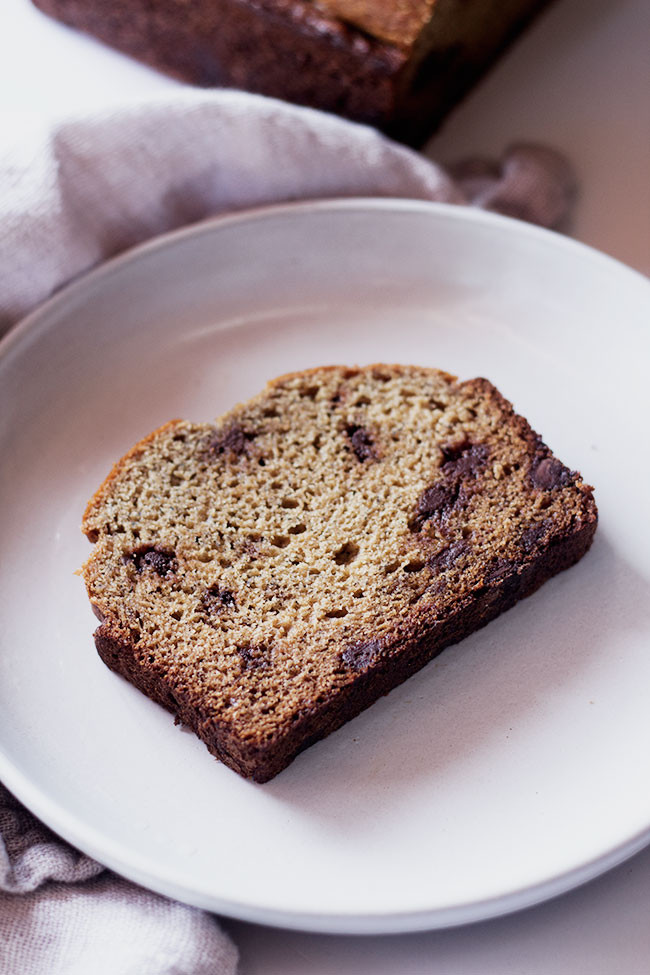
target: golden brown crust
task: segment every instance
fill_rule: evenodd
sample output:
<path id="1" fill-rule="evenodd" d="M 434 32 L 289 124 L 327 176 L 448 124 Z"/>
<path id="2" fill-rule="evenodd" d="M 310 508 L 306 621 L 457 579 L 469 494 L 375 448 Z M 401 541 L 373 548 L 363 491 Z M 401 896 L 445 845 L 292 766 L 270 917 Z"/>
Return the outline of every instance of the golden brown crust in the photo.
<path id="1" fill-rule="evenodd" d="M 320 6 L 343 21 L 351 24 L 378 39 L 404 47 L 412 45 L 430 19 L 435 0 L 317 0 L 316 6 Z"/>
<path id="2" fill-rule="evenodd" d="M 303 370 L 298 370 L 283 374 L 268 381 L 265 389 L 257 396 L 258 400 L 264 397 L 268 391 L 281 386 L 289 381 L 299 379 L 307 379 L 312 376 L 319 376 L 324 373 L 338 373 L 341 369 L 340 365 L 314 367 Z M 371 372 L 375 370 L 387 370 L 396 375 L 412 375 L 414 371 L 417 372 L 417 367 L 407 366 L 397 363 L 382 363 L 376 362 L 363 366 L 356 365 L 345 368 L 345 372 L 350 378 L 363 372 Z M 455 383 L 459 377 L 443 370 L 421 367 L 422 373 L 429 375 L 435 373 L 443 380 L 450 383 Z"/>
<path id="3" fill-rule="evenodd" d="M 152 442 L 162 433 L 169 430 L 183 421 L 175 419 L 167 422 L 146 436 L 127 451 L 127 453 L 115 463 L 98 489 L 88 502 L 82 520 L 82 531 L 91 542 L 97 541 L 97 529 L 88 525 L 91 519 L 104 502 L 110 491 L 112 486 L 130 462 L 137 459 L 144 451 L 148 445 Z"/>

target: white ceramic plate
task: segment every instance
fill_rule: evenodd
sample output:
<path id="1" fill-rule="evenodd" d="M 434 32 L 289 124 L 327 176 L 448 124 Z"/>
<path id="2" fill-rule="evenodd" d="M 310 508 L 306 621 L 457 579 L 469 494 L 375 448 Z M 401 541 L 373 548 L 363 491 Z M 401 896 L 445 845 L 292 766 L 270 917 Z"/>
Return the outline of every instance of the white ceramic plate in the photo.
<path id="1" fill-rule="evenodd" d="M 350 201 L 281 207 L 210 222 L 145 246 L 87 276 L 51 300 L 4 341 L 0 358 L 1 489 L 0 528 L 0 778 L 52 828 L 120 873 L 168 895 L 233 916 L 299 928 L 337 932 L 397 931 L 451 925 L 523 907 L 592 877 L 643 846 L 650 837 L 650 617 L 648 545 L 650 288 L 643 278 L 583 246 L 522 224 L 466 209 L 396 201 Z M 593 548 L 582 562 L 479 633 L 454 647 L 346 727 L 301 755 L 289 769 L 265 787 L 247 783 L 213 760 L 201 743 L 99 661 L 91 641 L 95 623 L 76 570 L 90 550 L 78 527 L 85 502 L 120 455 L 136 440 L 169 418 L 210 419 L 282 372 L 327 363 L 383 361 L 439 366 L 465 377 L 483 374 L 496 383 L 563 459 L 594 485 L 602 519 Z"/>

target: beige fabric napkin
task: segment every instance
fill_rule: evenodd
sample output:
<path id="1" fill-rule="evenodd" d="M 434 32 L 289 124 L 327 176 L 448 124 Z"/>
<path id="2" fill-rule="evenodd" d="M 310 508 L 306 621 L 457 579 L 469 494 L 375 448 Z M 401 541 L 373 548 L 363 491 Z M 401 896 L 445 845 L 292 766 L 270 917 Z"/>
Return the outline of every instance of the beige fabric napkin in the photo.
<path id="1" fill-rule="evenodd" d="M 574 183 L 569 166 L 555 151 L 532 146 L 512 146 L 501 161 L 468 160 L 460 165 L 452 177 L 423 156 L 387 140 L 377 132 L 316 111 L 241 92 L 182 89 L 178 94 L 91 117 L 63 120 L 56 125 L 26 116 L 3 121 L 0 159 L 0 330 L 18 319 L 64 283 L 100 261 L 160 233 L 218 213 L 286 200 L 358 196 L 391 196 L 476 204 L 553 228 L 564 219 L 573 195 Z"/>
<path id="2" fill-rule="evenodd" d="M 188 89 L 175 95 L 92 117 L 63 120 L 55 124 L 23 117 L 2 120 L 0 151 L 0 330 L 6 329 L 67 282 L 107 258 L 160 233 L 218 213 L 286 200 L 350 196 L 394 196 L 479 205 L 551 227 L 565 220 L 575 190 L 569 165 L 555 151 L 535 146 L 513 146 L 500 161 L 466 160 L 447 173 L 423 156 L 390 142 L 373 130 L 314 111 L 235 91 L 206 92 Z M 236 969 L 236 949 L 209 914 L 163 899 L 119 878 L 71 848 L 35 819 L 0 785 L 0 973 L 27 975 L 177 975 L 231 975 Z"/>
<path id="3" fill-rule="evenodd" d="M 235 975 L 238 957 L 235 946 L 212 916 L 152 893 L 116 876 L 65 843 L 28 812 L 0 784 L 0 975 Z"/>

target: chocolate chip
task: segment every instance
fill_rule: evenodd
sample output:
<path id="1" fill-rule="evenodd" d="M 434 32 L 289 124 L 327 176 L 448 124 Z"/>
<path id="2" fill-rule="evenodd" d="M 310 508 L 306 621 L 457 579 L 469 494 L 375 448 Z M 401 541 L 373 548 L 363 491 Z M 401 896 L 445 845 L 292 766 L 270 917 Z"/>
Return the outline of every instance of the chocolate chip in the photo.
<path id="1" fill-rule="evenodd" d="M 497 557 L 487 568 L 483 581 L 485 585 L 491 588 L 497 587 L 499 598 L 506 601 L 511 605 L 516 599 L 521 586 L 521 578 L 517 571 L 518 563 L 511 560 Z"/>
<path id="2" fill-rule="evenodd" d="M 373 441 L 367 430 L 360 426 L 356 425 L 347 425 L 345 429 L 346 434 L 350 441 L 354 453 L 359 461 L 363 462 L 367 460 L 378 460 Z"/>
<path id="3" fill-rule="evenodd" d="M 510 560 L 496 557 L 489 565 L 484 576 L 484 583 L 490 583 L 497 582 L 512 572 L 516 565 Z"/>
<path id="4" fill-rule="evenodd" d="M 532 463 L 529 474 L 531 480 L 535 488 L 542 490 L 553 490 L 564 486 L 569 483 L 571 476 L 571 472 L 558 460 L 551 456 L 544 456 L 540 459 L 538 455 Z"/>
<path id="5" fill-rule="evenodd" d="M 258 669 L 267 669 L 270 665 L 270 654 L 268 648 L 263 645 L 252 645 L 250 646 L 238 646 L 237 651 L 241 659 L 243 670 Z"/>
<path id="6" fill-rule="evenodd" d="M 210 440 L 207 447 L 208 453 L 217 456 L 226 454 L 230 454 L 237 457 L 249 453 L 249 446 L 251 441 L 254 440 L 257 434 L 246 430 L 239 424 L 234 424 L 223 430 L 218 431 Z"/>
<path id="7" fill-rule="evenodd" d="M 454 481 L 449 482 L 444 480 L 424 490 L 417 503 L 416 513 L 409 526 L 412 531 L 419 531 L 424 523 L 436 515 L 453 506 L 458 498 L 461 483 Z"/>
<path id="8" fill-rule="evenodd" d="M 350 669 L 359 672 L 367 670 L 380 655 L 382 648 L 382 643 L 378 640 L 372 640 L 365 642 L 358 642 L 350 645 L 344 649 L 341 655 L 341 660 L 344 665 Z"/>
<path id="9" fill-rule="evenodd" d="M 443 447 L 442 452 L 445 459 L 441 469 L 446 476 L 461 476 L 473 473 L 485 466 L 488 456 L 488 448 L 483 444 L 476 444 L 466 441 L 459 445 Z"/>
<path id="10" fill-rule="evenodd" d="M 426 521 L 436 516 L 444 515 L 458 503 L 464 504 L 476 489 L 473 483 L 477 480 L 488 459 L 488 450 L 485 444 L 464 443 L 443 448 L 444 461 L 441 467 L 441 479 L 424 491 L 417 502 L 415 514 L 409 522 L 409 530 L 419 532 Z"/>
<path id="11" fill-rule="evenodd" d="M 442 464 L 454 463 L 466 452 L 471 449 L 472 444 L 469 440 L 465 439 L 462 442 L 453 444 L 448 444 L 441 447 L 442 454 L 444 459 Z"/>
<path id="12" fill-rule="evenodd" d="M 450 568 L 469 550 L 469 546 L 467 542 L 460 540 L 449 545 L 428 560 L 429 567 L 433 573 L 438 573 L 443 572 Z"/>
<path id="13" fill-rule="evenodd" d="M 202 611 L 209 616 L 215 616 L 224 609 L 232 609 L 237 611 L 236 599 L 230 590 L 221 588 L 217 585 L 214 585 L 206 590 L 201 597 L 200 604 Z"/>
<path id="14" fill-rule="evenodd" d="M 530 526 L 522 533 L 520 540 L 520 544 L 523 551 L 528 554 L 534 551 L 545 539 L 548 534 L 552 524 L 551 519 L 546 519 L 541 522 Z"/>
<path id="15" fill-rule="evenodd" d="M 134 551 L 125 557 L 125 561 L 131 561 L 134 565 L 139 575 L 146 571 L 152 571 L 161 577 L 165 577 L 174 573 L 178 567 L 177 561 L 173 552 L 159 547 L 146 547 Z"/>

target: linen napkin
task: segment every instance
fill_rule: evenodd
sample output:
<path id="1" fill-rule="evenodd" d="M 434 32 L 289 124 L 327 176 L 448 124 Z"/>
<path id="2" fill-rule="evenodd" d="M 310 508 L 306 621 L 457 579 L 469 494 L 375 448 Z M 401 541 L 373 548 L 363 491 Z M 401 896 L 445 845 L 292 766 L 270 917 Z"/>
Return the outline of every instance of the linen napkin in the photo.
<path id="1" fill-rule="evenodd" d="M 374 130 L 315 111 L 240 92 L 184 90 L 170 97 L 126 105 L 102 114 L 50 122 L 20 115 L 3 121 L 4 138 L 0 147 L 0 331 L 8 328 L 61 286 L 107 258 L 156 235 L 218 213 L 289 200 L 359 196 L 405 197 L 481 206 L 552 228 L 564 223 L 576 191 L 571 167 L 557 152 L 540 146 L 514 145 L 498 160 L 466 159 L 447 172 L 425 157 L 389 141 Z M 164 899 L 118 877 L 75 850 L 40 823 L 0 785 L 0 975 L 103 975 L 231 975 L 237 968 L 237 951 L 214 918 L 206 913 Z"/>
<path id="2" fill-rule="evenodd" d="M 103 260 L 153 236 L 218 213 L 289 200 L 360 196 L 402 197 L 479 205 L 548 227 L 556 227 L 565 219 L 576 187 L 570 167 L 556 152 L 539 146 L 511 146 L 500 161 L 465 160 L 450 174 L 423 156 L 387 140 L 376 131 L 324 113 L 241 92 L 182 89 L 175 96 L 126 106 L 94 116 L 62 120 L 56 124 L 20 115 L 4 121 L 0 153 L 0 331 L 20 318 L 64 283 Z"/>
<path id="3" fill-rule="evenodd" d="M 5 975 L 168 975 L 235 975 L 238 951 L 211 915 L 153 894 L 110 873 L 97 863 L 65 844 L 26 810 L 0 784 L 0 892 L 0 951 L 0 974 Z"/>

